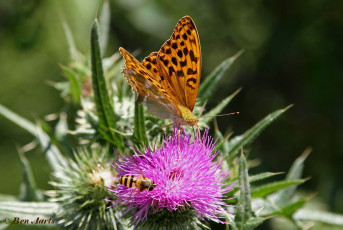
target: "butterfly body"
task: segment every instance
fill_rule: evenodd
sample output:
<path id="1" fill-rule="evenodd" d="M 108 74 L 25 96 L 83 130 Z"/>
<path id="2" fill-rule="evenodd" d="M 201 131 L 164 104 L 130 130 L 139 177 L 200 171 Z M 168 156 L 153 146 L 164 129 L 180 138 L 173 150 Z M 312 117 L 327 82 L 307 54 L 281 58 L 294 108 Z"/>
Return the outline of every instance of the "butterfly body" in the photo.
<path id="1" fill-rule="evenodd" d="M 192 113 L 196 100 L 200 81 L 201 61 L 200 40 L 194 22 L 189 16 L 184 16 L 177 24 L 169 40 L 166 41 L 158 52 L 153 52 L 148 56 L 141 63 L 123 48 L 118 48 L 125 60 L 125 67 L 123 70 L 124 75 L 136 95 L 137 102 L 145 104 L 149 112 L 155 116 L 164 119 L 169 119 L 181 125 L 187 125 L 192 126 L 198 123 L 198 118 Z"/>
<path id="2" fill-rule="evenodd" d="M 198 118 L 194 115 L 190 109 L 182 105 L 178 105 L 178 109 L 179 108 L 181 112 L 181 116 L 179 118 L 178 116 L 176 120 L 173 121 L 181 125 L 186 125 L 193 126 L 197 124 L 198 120 Z"/>

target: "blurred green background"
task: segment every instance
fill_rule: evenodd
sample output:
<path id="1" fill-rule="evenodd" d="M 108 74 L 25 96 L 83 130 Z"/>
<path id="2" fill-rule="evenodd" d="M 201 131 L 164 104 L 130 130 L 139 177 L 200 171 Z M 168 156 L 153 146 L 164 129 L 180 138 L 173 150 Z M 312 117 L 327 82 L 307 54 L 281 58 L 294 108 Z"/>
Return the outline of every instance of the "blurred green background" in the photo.
<path id="1" fill-rule="evenodd" d="M 232 130 L 237 134 L 244 132 L 268 113 L 291 104 L 295 105 L 259 137 L 249 152 L 249 159 L 260 159 L 260 165 L 251 169 L 251 173 L 266 171 L 286 171 L 292 163 L 309 145 L 313 150 L 306 162 L 304 176 L 312 178 L 302 186 L 303 190 L 310 193 L 319 192 L 315 197 L 325 202 L 327 210 L 343 213 L 343 62 L 343 1 L 312 0 L 312 1 L 225 0 L 207 1 L 110 0 L 112 17 L 109 44 L 105 56 L 109 56 L 121 46 L 130 51 L 140 50 L 137 58 L 141 60 L 152 51 L 157 51 L 169 37 L 178 20 L 185 15 L 190 15 L 196 23 L 201 41 L 203 62 L 202 71 L 202 79 L 224 59 L 244 48 L 245 53 L 239 58 L 224 79 L 218 91 L 218 98 L 207 103 L 207 110 L 217 104 L 220 100 L 240 87 L 244 88 L 223 113 L 239 111 L 241 115 L 217 118 L 221 131 Z M 0 0 L 0 103 L 30 120 L 41 118 L 49 114 L 59 112 L 63 104 L 58 92 L 46 84 L 50 81 L 61 81 L 64 77 L 59 65 L 68 63 L 69 59 L 68 47 L 62 26 L 62 18 L 70 25 L 78 48 L 82 52 L 89 53 L 89 37 L 91 25 L 102 1 L 86 0 L 52 1 L 34 0 Z M 32 141 L 32 136 L 0 116 L 0 175 L 1 193 L 17 195 L 21 181 L 19 160 L 16 147 L 25 145 Z M 35 149 L 27 154 L 33 168 L 39 188 L 48 189 L 49 168 L 40 149 Z"/>

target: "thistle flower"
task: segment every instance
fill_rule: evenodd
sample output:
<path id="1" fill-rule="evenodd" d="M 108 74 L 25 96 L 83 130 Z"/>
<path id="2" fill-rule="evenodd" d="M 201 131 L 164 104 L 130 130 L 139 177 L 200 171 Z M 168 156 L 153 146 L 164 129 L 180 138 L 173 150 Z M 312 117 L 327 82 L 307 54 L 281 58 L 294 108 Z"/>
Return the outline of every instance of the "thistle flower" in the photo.
<path id="1" fill-rule="evenodd" d="M 124 204 L 127 208 L 127 213 L 133 213 L 133 223 L 137 226 L 138 224 L 159 223 L 155 220 L 153 216 L 157 216 L 161 224 L 161 213 L 169 215 L 169 221 L 165 221 L 166 217 L 164 215 L 164 224 L 172 225 L 178 223 L 183 225 L 186 224 L 185 216 L 197 219 L 199 224 L 201 220 L 211 220 L 223 223 L 220 216 L 224 212 L 225 204 L 225 194 L 232 190 L 232 185 L 227 186 L 223 184 L 230 173 L 222 169 L 222 161 L 216 161 L 215 159 L 218 154 L 214 149 L 214 141 L 208 134 L 206 129 L 202 137 L 198 133 L 194 139 L 185 133 L 183 129 L 178 129 L 175 125 L 173 134 L 165 140 L 161 148 L 152 150 L 147 149 L 144 154 L 136 150 L 136 154 L 132 156 L 119 156 L 119 160 L 112 164 L 119 176 L 130 175 L 139 178 L 145 177 L 154 181 L 155 187 L 150 191 L 147 189 L 141 190 L 137 188 L 130 188 L 120 184 L 108 189 L 117 197 L 114 204 Z M 183 218 L 181 222 L 173 219 L 177 216 Z M 177 215 L 182 212 L 183 215 Z M 184 215 L 188 213 L 192 215 Z"/>

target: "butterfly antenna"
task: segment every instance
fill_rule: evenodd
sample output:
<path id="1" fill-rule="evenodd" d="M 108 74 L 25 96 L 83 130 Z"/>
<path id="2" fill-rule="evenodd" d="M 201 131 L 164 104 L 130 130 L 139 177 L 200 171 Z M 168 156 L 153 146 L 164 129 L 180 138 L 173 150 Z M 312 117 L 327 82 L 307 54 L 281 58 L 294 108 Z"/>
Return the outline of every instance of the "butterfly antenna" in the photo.
<path id="1" fill-rule="evenodd" d="M 240 113 L 238 112 L 231 112 L 233 113 L 224 114 L 209 116 L 203 116 L 200 118 L 212 117 L 227 116 L 233 115 L 237 115 Z"/>

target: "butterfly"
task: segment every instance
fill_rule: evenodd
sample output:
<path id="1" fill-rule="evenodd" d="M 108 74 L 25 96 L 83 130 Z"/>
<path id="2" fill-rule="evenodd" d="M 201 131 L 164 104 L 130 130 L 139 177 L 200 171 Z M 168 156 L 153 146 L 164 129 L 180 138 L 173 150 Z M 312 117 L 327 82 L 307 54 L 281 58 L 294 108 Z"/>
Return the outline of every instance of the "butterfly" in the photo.
<path id="1" fill-rule="evenodd" d="M 186 125 L 193 126 L 198 123 L 198 118 L 192 113 L 196 100 L 199 88 L 201 68 L 201 50 L 199 36 L 193 20 L 190 16 L 185 16 L 178 21 L 169 40 L 164 43 L 158 52 L 152 52 L 149 56 L 145 57 L 141 63 L 127 51 L 121 47 L 118 49 L 125 60 L 125 67 L 122 71 L 136 96 L 136 101 L 146 105 L 149 112 L 153 115 L 161 119 L 169 119 L 180 125 Z"/>

